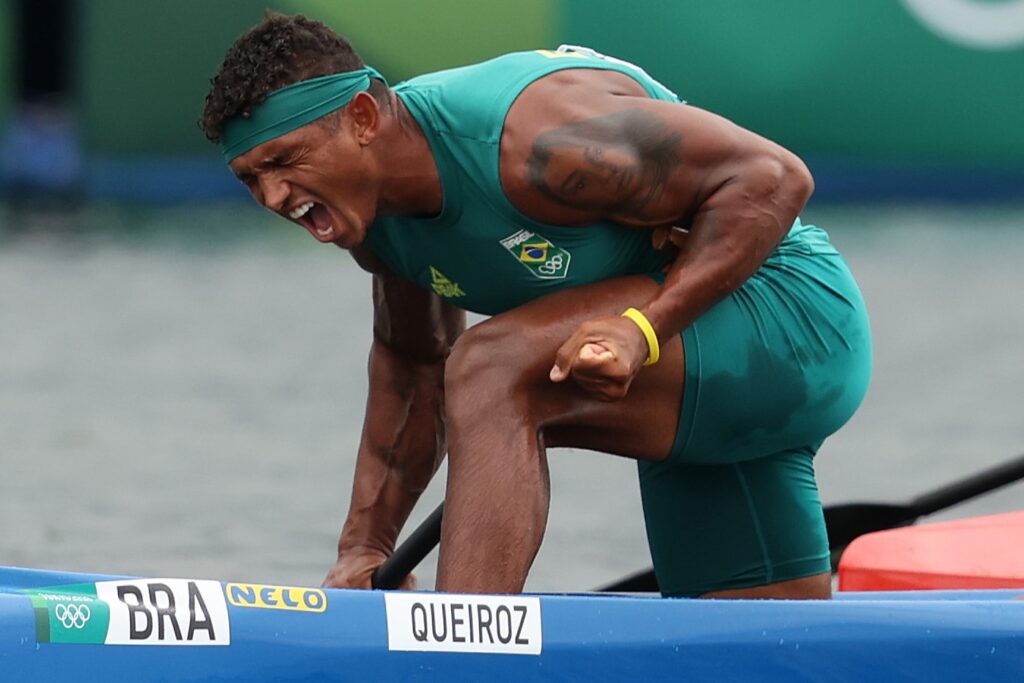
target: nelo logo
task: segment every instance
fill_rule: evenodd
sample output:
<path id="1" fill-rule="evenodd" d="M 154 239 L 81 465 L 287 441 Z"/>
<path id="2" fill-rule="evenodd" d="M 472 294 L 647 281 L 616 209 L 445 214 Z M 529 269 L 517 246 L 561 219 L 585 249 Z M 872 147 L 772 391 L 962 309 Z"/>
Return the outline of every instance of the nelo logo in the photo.
<path id="1" fill-rule="evenodd" d="M 230 583 L 225 586 L 228 601 L 232 606 L 322 613 L 326 610 L 327 600 L 323 590 L 308 588 L 251 584 Z"/>

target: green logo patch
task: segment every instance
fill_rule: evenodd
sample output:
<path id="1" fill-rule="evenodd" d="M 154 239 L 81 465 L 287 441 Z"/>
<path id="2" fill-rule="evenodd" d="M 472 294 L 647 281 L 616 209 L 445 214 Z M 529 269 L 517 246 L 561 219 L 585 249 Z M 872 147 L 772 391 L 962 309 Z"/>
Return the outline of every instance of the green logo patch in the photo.
<path id="1" fill-rule="evenodd" d="M 230 645 L 230 622 L 227 605 L 221 584 L 217 581 L 176 579 L 130 579 L 29 589 L 22 591 L 31 601 L 35 615 L 37 643 L 61 643 L 123 645 Z"/>
<path id="2" fill-rule="evenodd" d="M 110 616 L 109 606 L 103 601 L 97 598 L 94 584 L 74 584 L 51 589 L 41 589 L 25 591 L 30 598 L 35 612 L 37 641 L 41 643 L 104 643 L 107 633 Z"/>
<path id="3" fill-rule="evenodd" d="M 563 279 L 567 276 L 572 255 L 567 250 L 557 247 L 544 237 L 526 230 L 521 230 L 499 241 L 502 246 L 537 278 L 546 280 L 557 279 Z"/>

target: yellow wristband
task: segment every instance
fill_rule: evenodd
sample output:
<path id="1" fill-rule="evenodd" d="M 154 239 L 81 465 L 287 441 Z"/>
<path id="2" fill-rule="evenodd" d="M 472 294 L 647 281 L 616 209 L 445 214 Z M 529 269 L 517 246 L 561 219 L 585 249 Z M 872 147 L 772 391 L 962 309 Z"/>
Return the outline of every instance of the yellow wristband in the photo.
<path id="1" fill-rule="evenodd" d="M 640 310 L 630 307 L 620 315 L 633 321 L 639 328 L 643 334 L 647 342 L 649 350 L 648 356 L 642 365 L 647 366 L 653 365 L 658 362 L 660 355 L 660 345 L 656 334 L 651 324 Z"/>

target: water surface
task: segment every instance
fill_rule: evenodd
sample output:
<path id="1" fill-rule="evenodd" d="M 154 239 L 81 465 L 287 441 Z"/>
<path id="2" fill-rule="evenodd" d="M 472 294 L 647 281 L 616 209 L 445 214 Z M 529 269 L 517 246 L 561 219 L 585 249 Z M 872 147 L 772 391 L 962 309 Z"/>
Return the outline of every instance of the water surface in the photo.
<path id="1" fill-rule="evenodd" d="M 0 208 L 0 564 L 128 574 L 197 577 L 300 584 L 319 583 L 330 564 L 347 505 L 366 392 L 365 364 L 370 338 L 369 280 L 340 249 L 319 245 L 253 208 L 231 205 L 194 208 L 94 207 L 74 216 L 19 216 Z M 817 208 L 804 218 L 827 229 L 850 263 L 863 289 L 872 316 L 876 360 L 873 381 L 862 410 L 822 450 L 817 465 L 824 502 L 898 502 L 1024 451 L 1024 268 L 1024 207 L 884 206 Z M 547 537 L 527 586 L 534 591 L 588 589 L 649 563 L 633 462 L 591 452 L 562 450 L 551 453 L 553 503 Z M 956 508 L 938 519 L 1024 508 L 1024 486 L 1016 486 Z M 414 522 L 425 516 L 442 497 L 443 470 L 415 512 Z M 433 557 L 418 570 L 422 585 L 433 586 Z"/>

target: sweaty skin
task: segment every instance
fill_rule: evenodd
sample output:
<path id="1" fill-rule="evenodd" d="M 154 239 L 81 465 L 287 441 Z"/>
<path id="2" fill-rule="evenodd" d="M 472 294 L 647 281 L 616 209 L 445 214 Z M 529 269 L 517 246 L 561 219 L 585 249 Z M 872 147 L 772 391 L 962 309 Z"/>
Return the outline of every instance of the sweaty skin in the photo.
<path id="1" fill-rule="evenodd" d="M 295 221 L 319 240 L 350 249 L 360 265 L 374 273 L 374 339 L 370 355 L 370 389 L 349 514 L 340 538 L 338 560 L 324 584 L 368 588 L 370 574 L 393 550 L 399 531 L 447 449 L 449 470 L 437 589 L 466 592 L 520 592 L 544 534 L 549 498 L 546 447 L 573 446 L 654 461 L 666 458 L 676 434 L 685 368 L 679 332 L 750 277 L 787 232 L 813 189 L 803 162 L 781 147 L 699 108 L 650 99 L 632 78 L 612 71 L 574 69 L 555 72 L 528 85 L 509 110 L 500 144 L 500 178 L 505 193 L 517 210 L 541 222 L 572 226 L 606 220 L 664 235 L 675 226 L 689 227 L 662 286 L 645 277 L 620 278 L 551 294 L 465 330 L 465 315 L 443 299 L 392 274 L 361 244 L 376 214 L 392 212 L 432 217 L 440 211 L 442 194 L 438 172 L 422 131 L 391 91 L 383 105 L 363 92 L 340 111 L 335 133 L 313 123 L 253 149 L 230 164 L 261 203 L 285 217 L 312 202 L 316 207 Z M 738 591 L 719 591 L 714 597 L 828 597 L 830 590 L 828 574 Z M 649 348 L 638 326 L 619 314 L 636 306 L 651 322 L 662 347 L 660 363 L 641 369 Z"/>
<path id="2" fill-rule="evenodd" d="M 630 216 L 639 222 L 647 218 L 647 206 L 661 196 L 673 168 L 679 163 L 680 135 L 666 127 L 660 117 L 641 111 L 629 110 L 607 116 L 570 123 L 537 136 L 527 162 L 527 171 L 530 182 L 547 198 L 562 206 L 584 208 Z M 629 129 L 630 141 L 624 142 L 622 132 Z"/>
<path id="3" fill-rule="evenodd" d="M 622 74 L 573 69 L 552 74 L 527 87 L 509 113 L 502 141 L 502 183 L 513 204 L 533 219 L 556 224 L 584 224 L 605 218 L 636 228 L 663 228 L 684 224 L 691 228 L 661 290 L 646 302 L 633 302 L 651 323 L 660 341 L 675 335 L 753 274 L 787 231 L 814 187 L 807 169 L 795 156 L 766 140 L 698 108 L 648 99 L 639 84 Z M 615 316 L 581 326 L 559 349 L 551 376 L 557 382 L 571 374 L 578 382 L 605 385 L 604 397 L 622 397 L 647 354 L 646 340 L 632 322 Z M 611 355 L 581 361 L 578 353 L 583 346 L 611 336 L 606 347 Z"/>

